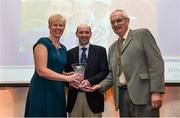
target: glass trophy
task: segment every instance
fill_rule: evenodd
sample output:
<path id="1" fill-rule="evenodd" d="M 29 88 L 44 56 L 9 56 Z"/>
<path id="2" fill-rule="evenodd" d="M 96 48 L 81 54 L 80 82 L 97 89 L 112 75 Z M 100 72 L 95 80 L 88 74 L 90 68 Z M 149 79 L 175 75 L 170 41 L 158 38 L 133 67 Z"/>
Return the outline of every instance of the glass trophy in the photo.
<path id="1" fill-rule="evenodd" d="M 83 75 L 84 75 L 86 66 L 88 64 L 84 63 L 75 63 L 71 65 L 74 71 L 74 72 L 79 73 Z"/>

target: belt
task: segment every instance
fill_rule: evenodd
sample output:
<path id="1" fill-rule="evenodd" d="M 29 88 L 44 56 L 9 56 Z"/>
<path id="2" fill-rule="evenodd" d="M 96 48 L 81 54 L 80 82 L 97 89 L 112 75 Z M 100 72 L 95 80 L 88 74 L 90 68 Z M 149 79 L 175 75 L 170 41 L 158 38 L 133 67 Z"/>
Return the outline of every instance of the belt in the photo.
<path id="1" fill-rule="evenodd" d="M 76 90 L 79 92 L 85 92 L 79 89 Z"/>
<path id="2" fill-rule="evenodd" d="M 127 89 L 127 85 L 122 85 L 124 86 L 120 86 L 119 89 Z"/>

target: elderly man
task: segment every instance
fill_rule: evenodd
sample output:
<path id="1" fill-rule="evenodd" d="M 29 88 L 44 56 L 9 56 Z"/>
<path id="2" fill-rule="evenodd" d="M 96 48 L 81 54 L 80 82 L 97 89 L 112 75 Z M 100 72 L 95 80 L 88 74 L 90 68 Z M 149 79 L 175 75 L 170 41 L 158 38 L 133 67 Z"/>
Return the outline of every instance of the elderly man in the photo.
<path id="1" fill-rule="evenodd" d="M 164 63 L 159 49 L 154 38 L 148 29 L 141 29 L 131 30 L 129 27 L 129 18 L 126 13 L 122 10 L 116 10 L 111 13 L 110 19 L 112 28 L 115 33 L 119 36 L 119 39 L 110 46 L 109 51 L 108 60 L 109 64 L 110 72 L 107 78 L 103 80 L 100 84 L 93 86 L 91 91 L 99 89 L 102 91 L 104 91 L 113 86 L 115 100 L 117 110 L 119 107 L 120 117 L 159 117 L 159 109 L 162 104 L 162 93 L 164 93 Z"/>

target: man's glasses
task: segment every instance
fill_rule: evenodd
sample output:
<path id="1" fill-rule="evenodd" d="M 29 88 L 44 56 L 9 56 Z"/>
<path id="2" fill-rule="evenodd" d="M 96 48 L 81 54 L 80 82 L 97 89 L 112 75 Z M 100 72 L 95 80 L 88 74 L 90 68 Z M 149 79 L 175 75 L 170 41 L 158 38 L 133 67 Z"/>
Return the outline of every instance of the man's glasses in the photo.
<path id="1" fill-rule="evenodd" d="M 113 25 L 118 24 L 122 24 L 125 19 L 128 19 L 126 18 L 117 18 L 119 19 L 112 20 L 111 23 Z"/>

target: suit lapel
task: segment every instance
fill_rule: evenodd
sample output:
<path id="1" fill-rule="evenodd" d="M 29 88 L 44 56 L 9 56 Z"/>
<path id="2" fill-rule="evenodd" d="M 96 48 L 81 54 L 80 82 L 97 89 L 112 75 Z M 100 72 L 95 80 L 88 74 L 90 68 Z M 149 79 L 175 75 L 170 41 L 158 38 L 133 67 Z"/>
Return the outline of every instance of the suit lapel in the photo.
<path id="1" fill-rule="evenodd" d="M 118 41 L 120 40 L 117 40 L 114 45 L 114 49 L 113 47 L 112 49 L 109 53 L 109 57 L 112 58 L 109 60 L 112 60 L 108 63 L 111 63 L 112 68 L 114 72 L 114 75 L 118 75 L 119 71 L 120 71 L 118 65 L 119 67 L 120 62 L 121 63 L 119 59 L 120 59 L 120 51 L 119 42 Z"/>
<path id="2" fill-rule="evenodd" d="M 93 45 L 90 44 L 89 48 L 88 57 L 87 63 L 86 72 L 88 71 L 89 67 L 89 66 L 92 62 L 95 57 L 96 59 L 96 52 L 94 48 L 93 49 Z"/>
<path id="3" fill-rule="evenodd" d="M 115 43 L 115 49 L 114 47 L 115 56 L 115 60 L 116 58 L 115 62 L 118 62 L 118 59 L 120 59 L 120 52 L 119 54 L 120 50 L 119 43 L 119 38 Z M 113 55 L 113 52 L 112 53 Z"/>
<path id="4" fill-rule="evenodd" d="M 129 44 L 133 38 L 133 31 L 131 29 L 128 34 L 126 41 L 125 39 L 125 44 L 123 46 L 121 53 L 122 54 Z"/>
<path id="5" fill-rule="evenodd" d="M 77 46 L 74 51 L 73 56 L 73 62 L 75 63 L 79 63 L 79 47 Z"/>

